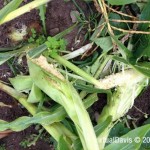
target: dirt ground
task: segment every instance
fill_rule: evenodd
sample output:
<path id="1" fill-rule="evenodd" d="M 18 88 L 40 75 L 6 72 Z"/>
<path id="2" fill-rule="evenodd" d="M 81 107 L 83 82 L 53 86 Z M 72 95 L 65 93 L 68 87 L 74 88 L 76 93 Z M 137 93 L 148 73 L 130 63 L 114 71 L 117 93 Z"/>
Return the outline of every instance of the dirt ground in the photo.
<path id="1" fill-rule="evenodd" d="M 47 7 L 46 18 L 46 24 L 47 34 L 53 36 L 67 29 L 73 25 L 71 14 L 72 11 L 77 11 L 79 12 L 73 2 L 69 1 L 70 2 L 64 2 L 64 0 L 56 0 L 58 1 L 53 1 L 49 3 Z M 41 31 L 41 29 L 42 27 L 39 15 L 39 11 L 37 10 L 33 10 L 29 13 L 27 13 L 16 19 L 1 26 L 0 27 L 0 47 L 9 47 L 14 46 L 19 43 L 15 43 L 9 39 L 8 35 L 9 35 L 13 28 L 18 29 L 22 28 L 23 24 L 24 25 L 28 27 L 28 29 L 34 28 L 39 34 Z M 73 49 L 76 49 L 80 47 L 84 44 L 84 37 L 83 30 L 78 36 L 78 28 L 76 27 L 73 31 L 66 35 L 65 38 L 66 39 L 68 44 L 67 47 L 70 51 L 73 47 Z M 85 3 L 85 2 L 79 0 L 75 0 L 82 9 L 82 10 L 86 10 L 84 12 L 87 17 L 88 14 L 87 7 Z M 0 0 L 0 9 L 3 5 L 2 0 Z M 81 41 L 77 44 L 76 45 L 76 40 Z"/>
<path id="2" fill-rule="evenodd" d="M 59 0 L 55 1 L 52 1 L 52 2 L 48 4 L 47 9 L 46 21 L 47 33 L 52 36 L 66 29 L 72 25 L 73 25 L 72 20 L 70 16 L 70 12 L 76 10 L 77 10 L 76 6 L 70 1 L 66 3 L 64 0 Z M 19 28 L 23 26 L 21 25 L 25 25 L 29 28 L 30 28 L 34 27 L 40 34 L 41 30 L 41 24 L 40 19 L 38 14 L 38 10 L 34 10 L 29 13 L 27 13 L 20 17 L 8 23 L 1 26 L 0 27 L 0 47 L 9 47 L 14 46 L 13 42 L 9 39 L 7 35 L 10 33 L 11 28 Z M 25 137 L 29 137 L 32 134 L 38 134 L 34 126 L 31 127 L 21 132 L 15 133 L 13 133 L 6 137 L 0 140 L 0 146 L 4 145 L 6 149 L 7 150 L 43 150 L 43 149 L 47 150 L 51 150 L 53 149 L 50 144 L 46 141 L 40 139 L 37 141 L 35 146 L 31 146 L 30 148 L 24 148 L 20 146 L 20 142 L 24 140 Z M 6 94 L 4 92 L 0 91 L 0 102 L 2 102 L 6 104 L 6 105 L 10 105 L 12 107 L 1 107 L 0 105 L 0 119 L 8 121 L 12 121 L 18 117 L 25 115 L 28 115 L 28 112 L 19 105 L 16 101 Z M 150 88 L 146 88 L 148 89 L 140 96 L 136 99 L 135 106 L 141 110 L 141 111 L 150 115 Z M 81 33 L 80 38 L 79 37 L 80 42 L 78 45 L 75 43 L 75 39 L 77 35 L 78 28 L 75 28 L 72 32 L 65 36 L 68 42 L 68 46 L 67 48 L 71 50 L 73 48 L 75 49 L 81 47 L 84 43 L 84 33 Z M 8 78 L 13 76 L 13 74 L 7 64 L 5 64 L 0 66 L 0 80 L 2 80 L 6 82 L 8 82 Z M 129 115 L 134 118 L 137 118 L 137 124 L 141 124 L 145 119 L 140 111 L 134 107 L 134 108 L 130 110 Z M 94 104 L 93 108 L 94 112 L 100 112 L 106 103 L 106 96 L 104 95 L 99 95 L 100 100 L 95 104 Z M 80 7 L 84 10 L 85 10 L 85 14 L 88 15 L 87 8 L 86 4 L 82 1 L 80 0 L 76 0 L 76 1 Z M 3 6 L 3 0 L 0 0 L 0 8 L 4 7 Z"/>

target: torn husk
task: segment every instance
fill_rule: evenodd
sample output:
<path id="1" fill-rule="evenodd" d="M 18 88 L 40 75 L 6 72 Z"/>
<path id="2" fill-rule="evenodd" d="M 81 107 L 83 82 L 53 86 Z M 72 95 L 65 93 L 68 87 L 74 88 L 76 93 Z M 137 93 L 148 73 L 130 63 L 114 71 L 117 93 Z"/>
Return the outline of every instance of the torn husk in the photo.
<path id="1" fill-rule="evenodd" d="M 30 59 L 31 61 L 42 68 L 42 69 L 55 76 L 61 80 L 65 80 L 63 76 L 60 72 L 59 73 L 55 67 L 54 69 L 54 65 L 48 63 L 46 58 L 45 57 L 41 55 L 39 58 L 34 59 Z"/>

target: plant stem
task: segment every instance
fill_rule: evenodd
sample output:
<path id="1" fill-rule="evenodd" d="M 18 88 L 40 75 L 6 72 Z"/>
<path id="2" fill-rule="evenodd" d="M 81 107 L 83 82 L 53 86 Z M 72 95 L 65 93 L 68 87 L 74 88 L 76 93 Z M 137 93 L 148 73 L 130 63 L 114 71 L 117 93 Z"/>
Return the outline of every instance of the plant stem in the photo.
<path id="1" fill-rule="evenodd" d="M 100 66 L 99 67 L 94 76 L 96 79 L 99 77 L 103 70 L 106 65 L 111 58 L 111 57 L 107 55 L 107 56 Z"/>
<path id="2" fill-rule="evenodd" d="M 105 4 L 104 0 L 98 0 L 102 13 L 104 16 L 105 20 L 107 24 L 108 29 L 112 36 L 113 34 L 114 36 L 113 30 L 112 32 L 111 26 L 109 22 L 108 16 Z"/>
<path id="3" fill-rule="evenodd" d="M 51 54 L 52 59 L 53 58 L 63 65 L 67 67 L 82 77 L 86 79 L 86 81 L 93 84 L 98 87 L 100 83 L 100 82 L 85 72 L 73 64 L 68 61 L 62 57 L 55 53 L 56 54 Z"/>
<path id="4" fill-rule="evenodd" d="M 1 25 L 9 21 L 22 15 L 26 13 L 31 11 L 33 9 L 39 7 L 39 6 L 51 1 L 53 0 L 34 0 L 34 1 L 27 4 L 13 11 L 6 16 L 0 23 L 0 25 Z"/>

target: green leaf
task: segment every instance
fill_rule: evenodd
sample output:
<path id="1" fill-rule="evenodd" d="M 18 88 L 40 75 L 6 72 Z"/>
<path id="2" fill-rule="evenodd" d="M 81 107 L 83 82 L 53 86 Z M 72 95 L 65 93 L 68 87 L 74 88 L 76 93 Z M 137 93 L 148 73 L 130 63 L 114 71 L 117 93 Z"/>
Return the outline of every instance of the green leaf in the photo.
<path id="1" fill-rule="evenodd" d="M 106 0 L 112 5 L 127 5 L 125 4 L 135 3 L 137 1 L 135 0 Z"/>
<path id="2" fill-rule="evenodd" d="M 112 59 L 123 63 L 125 64 L 129 64 L 124 58 L 117 56 L 112 56 Z"/>
<path id="3" fill-rule="evenodd" d="M 117 45 L 118 45 L 120 53 L 122 54 L 123 58 L 127 60 L 128 59 L 131 57 L 132 57 L 132 55 L 131 51 L 130 51 L 118 40 L 116 36 L 111 35 L 111 36 Z"/>
<path id="4" fill-rule="evenodd" d="M 150 124 L 150 118 L 148 118 L 144 123 L 144 125 L 149 124 Z"/>
<path id="5" fill-rule="evenodd" d="M 6 16 L 7 15 L 14 10 L 19 7 L 19 6 L 22 2 L 24 0 L 13 0 L 4 7 L 0 10 L 0 23 Z"/>
<path id="6" fill-rule="evenodd" d="M 133 42 L 132 42 L 134 45 L 133 52 L 135 53 L 133 53 L 135 58 L 137 59 L 143 56 L 147 56 L 150 57 L 150 35 L 143 35 L 145 34 L 137 35 L 137 34 L 133 36 Z M 150 21 L 150 0 L 147 4 L 146 2 L 146 5 L 141 14 L 140 19 L 141 20 L 146 20 Z M 149 23 L 142 23 L 144 24 L 139 24 L 138 29 L 136 30 L 143 31 L 149 31 Z"/>
<path id="7" fill-rule="evenodd" d="M 78 24 L 75 24 L 71 26 L 65 30 L 61 32 L 54 36 L 56 39 L 60 39 L 64 37 L 66 35 L 70 33 L 77 25 Z"/>
<path id="8" fill-rule="evenodd" d="M 47 41 L 45 43 L 50 50 L 51 51 L 55 51 L 53 50 L 57 51 L 55 50 L 61 50 L 59 51 L 64 50 L 66 49 L 66 41 L 63 39 L 58 39 L 55 37 L 50 37 L 50 35 L 47 39 Z"/>
<path id="9" fill-rule="evenodd" d="M 63 136 L 61 136 L 58 142 L 57 150 L 71 150 L 71 146 L 70 148 L 66 141 L 66 138 Z"/>
<path id="10" fill-rule="evenodd" d="M 142 12 L 141 11 L 140 20 L 145 20 L 150 21 L 150 8 L 149 10 L 150 5 L 150 1 L 148 0 Z M 145 23 L 143 24 L 144 23 L 140 24 L 139 25 L 137 30 L 141 30 L 144 31 L 148 29 L 149 25 L 149 23 Z"/>
<path id="11" fill-rule="evenodd" d="M 110 115 L 104 122 L 100 123 L 94 127 L 94 131 L 95 131 L 97 137 L 109 126 L 112 121 L 112 117 Z M 81 149 L 81 145 L 82 146 L 79 138 L 77 138 L 74 142 L 75 149 L 77 150 Z"/>
<path id="12" fill-rule="evenodd" d="M 21 49 L 7 52 L 1 52 L 0 55 L 0 65 L 1 65 L 11 58 L 17 55 L 23 51 L 25 50 L 21 48 Z"/>
<path id="13" fill-rule="evenodd" d="M 112 117 L 110 115 L 104 122 L 100 123 L 94 127 L 95 132 L 97 137 L 109 126 L 112 121 Z"/>
<path id="14" fill-rule="evenodd" d="M 27 102 L 32 103 L 36 103 L 41 101 L 42 99 L 43 101 L 44 95 L 40 89 L 34 84 L 33 83 L 31 91 L 27 100 Z"/>
<path id="15" fill-rule="evenodd" d="M 110 20 L 114 19 L 118 20 L 122 20 L 124 19 L 120 16 L 122 15 L 120 15 L 112 12 L 108 14 L 109 16 L 110 21 L 110 25 L 116 27 L 117 28 L 128 29 L 129 27 L 128 28 L 127 23 L 122 23 L 124 22 L 121 23 L 113 21 Z M 121 34 L 121 32 L 116 30 L 114 30 L 114 34 L 117 35 Z"/>
<path id="16" fill-rule="evenodd" d="M 1 65 L 11 58 L 15 56 L 15 54 L 6 54 L 0 53 L 0 65 Z"/>
<path id="17" fill-rule="evenodd" d="M 142 58 L 140 57 L 145 56 L 150 57 L 150 35 L 141 35 L 140 39 L 138 43 L 134 48 L 133 53 L 134 57 L 137 59 Z"/>
<path id="18" fill-rule="evenodd" d="M 28 55 L 32 58 L 38 57 L 40 55 L 47 49 L 47 45 L 45 44 L 43 44 L 35 48 L 28 52 Z"/>
<path id="19" fill-rule="evenodd" d="M 9 129 L 17 132 L 20 131 L 21 131 L 27 128 L 33 124 L 49 125 L 53 123 L 58 122 L 64 119 L 66 114 L 66 113 L 62 107 L 61 107 L 57 109 L 55 109 L 57 110 L 52 113 L 48 112 L 41 112 L 36 114 L 32 117 L 30 117 L 24 116 L 17 119 L 11 122 L 2 121 L 1 119 L 0 124 L 0 131 L 4 131 Z"/>
<path id="20" fill-rule="evenodd" d="M 22 47 L 20 47 L 21 45 L 15 47 L 9 48 L 0 48 L 0 51 L 2 51 L 0 54 L 0 65 L 4 63 L 8 60 L 15 56 L 16 56 L 23 52 L 29 51 L 35 47 L 36 46 L 32 44 L 28 44 Z M 2 52 L 4 51 L 9 51 L 7 52 Z M 17 50 L 14 50 L 15 49 Z"/>
<path id="21" fill-rule="evenodd" d="M 129 132 L 123 136 L 122 135 L 119 139 L 121 140 L 121 138 L 126 139 L 130 139 L 131 142 L 120 142 L 120 143 L 116 141 L 113 141 L 115 142 L 105 147 L 104 150 L 115 150 L 113 149 L 122 150 L 138 150 L 140 147 L 142 143 L 143 139 L 143 137 L 147 134 L 150 129 L 150 125 L 146 125 L 141 127 L 140 127 L 133 130 Z"/>
<path id="22" fill-rule="evenodd" d="M 140 150 L 146 150 L 150 149 L 150 131 L 149 131 L 144 138 L 143 142 L 141 146 Z M 148 118 L 144 123 L 143 125 L 150 124 L 150 118 Z"/>
<path id="23" fill-rule="evenodd" d="M 86 85 L 77 83 L 74 85 L 76 89 L 82 90 L 87 92 L 90 93 L 111 93 L 110 90 L 107 90 L 99 89 L 89 85 Z"/>
<path id="24" fill-rule="evenodd" d="M 100 46 L 104 52 L 107 52 L 113 48 L 113 45 L 112 40 L 110 36 L 106 37 L 97 38 L 93 41 L 98 45 L 96 46 Z"/>
<path id="25" fill-rule="evenodd" d="M 42 22 L 44 32 L 46 35 L 46 21 L 45 23 L 46 17 L 45 18 L 46 12 L 46 5 L 41 5 L 39 8 L 39 12 L 40 10 L 39 15 Z"/>
<path id="26" fill-rule="evenodd" d="M 148 77 L 150 77 L 150 62 L 141 62 L 143 63 L 138 63 L 134 65 L 132 65 L 132 67 L 144 75 Z"/>
<path id="27" fill-rule="evenodd" d="M 24 45 L 21 44 L 19 45 L 8 47 L 0 47 L 0 52 L 6 52 L 16 50 L 22 47 Z"/>
<path id="28" fill-rule="evenodd" d="M 19 75 L 13 78 L 9 78 L 9 80 L 13 86 L 17 91 L 21 91 L 21 92 L 23 91 L 26 92 L 24 91 L 28 92 L 26 91 L 31 90 L 33 82 L 32 81 L 31 77 L 29 76 L 23 76 Z"/>
<path id="29" fill-rule="evenodd" d="M 111 130 L 109 136 L 109 138 L 118 137 L 124 136 L 123 135 L 128 133 L 131 129 L 130 129 L 126 127 L 125 126 L 121 121 L 120 123 L 116 124 Z"/>

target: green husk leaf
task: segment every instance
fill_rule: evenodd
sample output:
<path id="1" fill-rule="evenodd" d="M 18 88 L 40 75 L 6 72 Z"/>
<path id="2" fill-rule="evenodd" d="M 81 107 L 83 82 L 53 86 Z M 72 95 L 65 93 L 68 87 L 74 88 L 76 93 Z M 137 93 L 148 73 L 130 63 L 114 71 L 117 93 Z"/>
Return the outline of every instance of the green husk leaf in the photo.
<path id="1" fill-rule="evenodd" d="M 110 115 L 104 122 L 100 123 L 94 127 L 94 131 L 95 131 L 97 137 L 110 125 L 112 121 L 112 117 Z M 79 139 L 79 138 L 75 140 L 74 143 L 75 149 L 77 150 L 81 148 L 81 143 Z"/>
<path id="2" fill-rule="evenodd" d="M 87 92 L 90 93 L 110 93 L 108 94 L 112 93 L 108 90 L 105 90 L 93 87 L 93 86 L 83 84 L 77 83 L 74 85 L 76 89 L 82 90 Z"/>
<path id="3" fill-rule="evenodd" d="M 77 92 L 72 85 L 72 84 L 67 81 L 67 80 L 56 77 L 58 76 L 53 76 L 53 73 L 48 71 L 49 74 L 44 73 L 41 69 L 48 65 L 46 61 L 44 63 L 42 60 L 42 64 L 38 63 L 39 66 L 33 63 L 34 61 L 30 59 L 28 59 L 28 63 L 30 72 L 30 74 L 34 83 L 44 92 L 50 97 L 58 103 L 64 107 L 69 117 L 71 118 L 75 125 L 82 142 L 84 148 L 88 150 L 89 150 L 94 147 L 95 150 L 98 150 L 98 144 L 95 133 L 88 114 Z M 86 125 L 85 127 L 85 123 L 86 121 Z M 57 70 L 52 70 L 55 71 Z M 91 141 L 92 139 L 92 143 Z"/>
<path id="4" fill-rule="evenodd" d="M 23 76 L 19 75 L 13 78 L 9 78 L 9 80 L 13 86 L 17 91 L 22 91 L 20 92 L 25 91 L 23 92 L 27 91 L 26 92 L 30 90 L 31 90 L 33 84 L 32 80 L 30 76 Z"/>
<path id="5" fill-rule="evenodd" d="M 71 150 L 71 146 L 70 148 L 66 141 L 66 138 L 63 136 L 61 136 L 58 142 L 57 150 Z"/>
<path id="6" fill-rule="evenodd" d="M 100 123 L 94 127 L 95 132 L 97 137 L 109 126 L 112 121 L 112 116 L 108 116 L 108 117 L 104 122 Z"/>
<path id="7" fill-rule="evenodd" d="M 31 91 L 27 100 L 27 102 L 32 103 L 36 103 L 42 101 L 42 100 L 44 97 L 44 95 L 40 89 L 34 84 L 33 83 Z"/>

